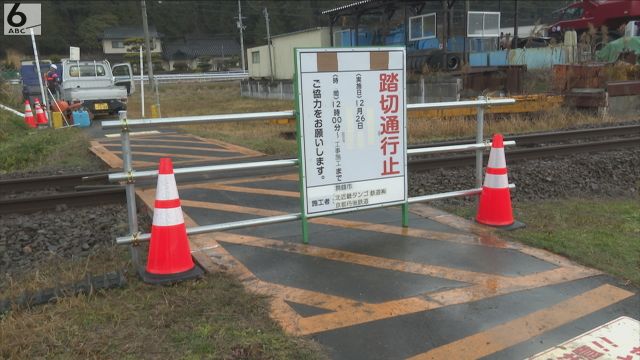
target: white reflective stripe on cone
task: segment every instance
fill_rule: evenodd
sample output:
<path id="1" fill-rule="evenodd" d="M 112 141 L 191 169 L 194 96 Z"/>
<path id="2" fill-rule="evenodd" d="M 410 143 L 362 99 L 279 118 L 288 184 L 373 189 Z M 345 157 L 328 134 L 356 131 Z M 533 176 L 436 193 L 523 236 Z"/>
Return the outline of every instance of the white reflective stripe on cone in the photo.
<path id="1" fill-rule="evenodd" d="M 172 226 L 182 224 L 184 223 L 183 213 L 182 212 L 181 207 L 177 207 L 173 208 L 158 208 L 154 209 L 153 220 L 153 225 L 158 226 Z"/>
<path id="2" fill-rule="evenodd" d="M 156 200 L 171 200 L 179 198 L 176 183 L 175 178 L 173 174 L 158 174 L 156 195 L 155 196 Z"/>
<path id="3" fill-rule="evenodd" d="M 498 175 L 490 174 L 486 174 L 484 185 L 485 187 L 494 188 L 508 188 L 508 178 L 506 174 Z"/>
<path id="4" fill-rule="evenodd" d="M 490 154 L 487 166 L 493 168 L 506 168 L 506 163 L 505 159 L 504 148 L 492 148 Z"/>

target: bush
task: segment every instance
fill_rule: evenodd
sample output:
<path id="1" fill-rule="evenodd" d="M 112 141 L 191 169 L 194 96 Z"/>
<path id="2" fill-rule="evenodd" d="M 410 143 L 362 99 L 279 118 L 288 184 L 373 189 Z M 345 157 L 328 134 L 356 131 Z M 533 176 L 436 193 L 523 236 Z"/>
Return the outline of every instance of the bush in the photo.
<path id="1" fill-rule="evenodd" d="M 188 65 L 185 63 L 175 63 L 173 67 L 174 67 L 174 71 L 182 72 L 186 72 L 188 69 Z"/>

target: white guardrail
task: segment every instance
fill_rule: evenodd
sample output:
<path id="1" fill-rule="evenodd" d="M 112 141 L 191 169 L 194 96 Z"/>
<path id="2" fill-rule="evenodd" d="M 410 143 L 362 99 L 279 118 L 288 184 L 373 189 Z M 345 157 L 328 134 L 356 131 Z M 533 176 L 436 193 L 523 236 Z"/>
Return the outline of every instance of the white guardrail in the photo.
<path id="1" fill-rule="evenodd" d="M 191 81 L 199 81 L 203 82 L 208 81 L 217 81 L 240 80 L 248 78 L 248 72 L 238 71 L 229 71 L 227 72 L 192 73 L 170 74 L 158 74 L 153 76 L 158 80 L 159 83 L 186 82 Z M 140 81 L 140 75 L 134 75 L 134 81 Z M 144 81 L 148 83 L 148 76 L 144 74 Z"/>
<path id="2" fill-rule="evenodd" d="M 238 71 L 229 71 L 227 72 L 193 73 L 167 74 L 157 74 L 153 76 L 160 82 L 158 83 L 164 83 L 187 82 L 191 81 L 195 82 L 218 81 L 241 80 L 249 78 L 248 72 Z M 12 84 L 21 84 L 21 79 L 9 79 L 6 81 Z M 140 80 L 140 75 L 134 75 L 132 80 L 139 82 Z M 144 81 L 148 83 L 148 76 L 144 74 Z"/>

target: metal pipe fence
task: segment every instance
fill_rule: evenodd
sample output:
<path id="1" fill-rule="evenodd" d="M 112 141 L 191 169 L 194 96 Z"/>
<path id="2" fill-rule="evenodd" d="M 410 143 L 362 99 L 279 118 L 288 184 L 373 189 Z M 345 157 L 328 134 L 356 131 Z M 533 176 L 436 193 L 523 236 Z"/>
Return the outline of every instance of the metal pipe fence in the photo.
<path id="1" fill-rule="evenodd" d="M 116 121 L 105 121 L 101 123 L 104 129 L 121 128 L 122 132 L 121 140 L 124 163 L 123 172 L 110 174 L 109 181 L 113 182 L 126 181 L 128 218 L 130 232 L 128 236 L 118 237 L 115 243 L 132 245 L 131 255 L 134 263 L 138 263 L 138 255 L 133 245 L 150 240 L 150 233 L 139 233 L 137 223 L 134 185 L 136 180 L 157 177 L 158 171 L 154 170 L 137 172 L 132 168 L 131 155 L 131 146 L 128 134 L 131 128 L 158 125 L 177 125 L 207 122 L 251 121 L 295 118 L 295 111 L 287 111 L 252 113 L 177 117 L 152 119 L 141 119 L 127 120 L 125 111 L 120 112 L 120 119 Z M 483 151 L 491 147 L 491 143 L 484 140 L 484 109 L 488 106 L 496 106 L 516 103 L 514 99 L 489 99 L 480 96 L 477 100 L 433 103 L 411 104 L 407 105 L 407 109 L 439 109 L 477 106 L 477 124 L 476 143 L 471 144 L 431 147 L 415 149 L 407 149 L 407 155 L 415 155 L 469 151 L 476 152 L 476 188 L 408 198 L 407 204 L 458 197 L 478 195 L 482 190 Z M 179 168 L 174 169 L 174 174 L 196 174 L 225 171 L 292 166 L 298 165 L 298 159 L 277 160 Z M 191 235 L 217 231 L 236 229 L 245 227 L 294 221 L 303 218 L 301 213 L 290 214 L 188 228 L 187 233 Z M 515 145 L 515 141 L 504 141 L 505 146 Z M 516 186 L 510 183 L 510 189 Z"/>
<path id="2" fill-rule="evenodd" d="M 20 116 L 24 117 L 24 113 L 22 113 L 7 106 L 0 104 L 0 109 L 8 111 L 18 116 Z"/>

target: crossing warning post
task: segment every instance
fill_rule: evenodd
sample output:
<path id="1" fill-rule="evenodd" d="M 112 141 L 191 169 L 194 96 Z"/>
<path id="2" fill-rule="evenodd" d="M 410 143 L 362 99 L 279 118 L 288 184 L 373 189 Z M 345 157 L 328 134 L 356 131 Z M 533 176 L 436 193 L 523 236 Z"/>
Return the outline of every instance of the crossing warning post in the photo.
<path id="1" fill-rule="evenodd" d="M 307 218 L 393 205 L 403 205 L 403 226 L 408 226 L 407 157 L 406 148 L 405 47 L 391 47 L 369 48 L 359 47 L 355 48 L 295 49 L 296 75 L 296 103 L 298 152 L 299 158 L 303 240 L 308 241 Z"/>

